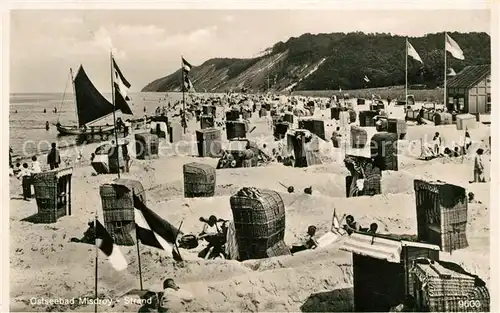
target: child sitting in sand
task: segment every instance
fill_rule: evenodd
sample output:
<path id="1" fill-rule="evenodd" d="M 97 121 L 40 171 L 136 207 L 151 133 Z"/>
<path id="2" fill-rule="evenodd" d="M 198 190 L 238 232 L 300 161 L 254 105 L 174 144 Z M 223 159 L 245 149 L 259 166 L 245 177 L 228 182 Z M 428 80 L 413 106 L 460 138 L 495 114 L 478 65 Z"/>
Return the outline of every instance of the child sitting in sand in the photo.
<path id="1" fill-rule="evenodd" d="M 361 225 L 355 221 L 353 216 L 352 215 L 348 215 L 346 218 L 346 223 L 343 227 L 346 232 L 350 235 L 355 231 L 360 231 L 361 229 Z"/>
<path id="2" fill-rule="evenodd" d="M 216 219 L 218 217 L 211 215 L 208 220 L 204 218 L 200 218 L 200 221 L 204 222 L 203 231 L 198 235 L 198 239 L 205 239 L 208 243 L 207 247 L 206 247 L 197 255 L 201 258 L 205 258 L 209 255 L 218 255 L 219 253 L 223 253 L 224 250 L 222 248 L 225 243 L 225 239 L 224 232 L 221 226 L 217 225 L 225 220 Z M 212 250 L 211 254 L 209 252 Z"/>
<path id="3" fill-rule="evenodd" d="M 299 243 L 298 245 L 294 245 L 290 248 L 290 252 L 293 254 L 297 252 L 298 252 L 310 249 L 316 249 L 319 245 L 316 239 L 315 240 L 316 229 L 317 231 L 316 226 L 312 225 L 308 227 L 307 233 L 299 238 Z"/>
<path id="4" fill-rule="evenodd" d="M 376 234 L 376 233 L 378 229 L 378 224 L 376 223 L 372 223 L 371 225 L 370 223 L 370 227 L 367 231 L 367 233 L 372 234 Z"/>
<path id="5" fill-rule="evenodd" d="M 95 233 L 94 222 L 93 220 L 88 222 L 88 227 L 83 236 L 81 239 L 76 238 L 76 237 L 71 238 L 70 242 L 82 243 L 91 244 L 95 244 Z"/>

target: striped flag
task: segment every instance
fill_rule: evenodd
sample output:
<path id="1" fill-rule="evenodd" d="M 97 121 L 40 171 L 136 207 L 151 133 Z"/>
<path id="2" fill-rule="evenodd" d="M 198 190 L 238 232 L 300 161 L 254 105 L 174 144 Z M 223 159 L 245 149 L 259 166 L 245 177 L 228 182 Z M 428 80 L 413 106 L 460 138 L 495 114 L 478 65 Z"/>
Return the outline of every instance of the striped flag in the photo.
<path id="1" fill-rule="evenodd" d="M 187 74 L 191 71 L 192 67 L 192 65 L 188 62 L 182 57 L 181 56 L 182 62 L 182 67 L 184 71 L 185 74 Z"/>
<path id="2" fill-rule="evenodd" d="M 370 82 L 369 77 L 368 79 L 367 75 L 364 76 L 364 81 L 366 82 Z"/>
<path id="3" fill-rule="evenodd" d="M 96 244 L 101 251 L 106 255 L 113 268 L 118 271 L 123 270 L 127 268 L 127 262 L 117 245 L 114 242 L 111 236 L 100 222 L 96 219 Z"/>
<path id="4" fill-rule="evenodd" d="M 181 261 L 182 259 L 176 245 L 177 238 L 182 235 L 179 230 L 147 207 L 135 194 L 134 197 L 134 215 L 136 227 L 136 232 L 137 238 L 142 244 L 154 247 L 166 251 L 172 251 L 172 254 L 175 260 Z"/>
<path id="5" fill-rule="evenodd" d="M 460 47 L 455 40 L 454 40 L 447 34 L 446 33 L 445 46 L 447 51 L 450 52 L 453 57 L 457 59 L 464 60 L 465 58 L 463 52 Z"/>
<path id="6" fill-rule="evenodd" d="M 418 61 L 423 64 L 423 62 L 419 55 L 415 49 L 408 40 L 407 42 L 407 54 L 417 61 Z"/>
<path id="7" fill-rule="evenodd" d="M 126 79 L 119 68 L 116 62 L 113 57 L 112 63 L 113 61 L 113 66 L 114 84 L 116 89 L 118 90 L 125 100 L 129 101 L 130 99 L 128 96 L 128 91 L 131 86 L 131 85 Z"/>
<path id="8" fill-rule="evenodd" d="M 120 109 L 122 113 L 131 115 L 133 114 L 127 102 L 131 99 L 128 96 L 128 91 L 131 85 L 126 79 L 119 68 L 114 58 L 112 58 L 113 74 L 113 78 L 115 98 L 115 106 Z"/>
<path id="9" fill-rule="evenodd" d="M 184 78 L 184 91 L 189 91 L 194 90 L 194 87 L 191 81 L 187 75 L 185 75 Z"/>

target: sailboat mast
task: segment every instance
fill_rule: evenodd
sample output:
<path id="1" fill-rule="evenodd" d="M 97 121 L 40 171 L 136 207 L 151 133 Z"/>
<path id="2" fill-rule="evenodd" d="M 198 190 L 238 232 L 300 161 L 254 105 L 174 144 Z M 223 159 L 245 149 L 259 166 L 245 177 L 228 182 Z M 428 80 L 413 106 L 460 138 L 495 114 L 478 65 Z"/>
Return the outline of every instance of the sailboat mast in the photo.
<path id="1" fill-rule="evenodd" d="M 113 55 L 111 50 L 110 52 L 110 56 L 111 76 L 111 84 L 113 112 L 113 121 L 114 131 L 115 135 L 116 149 L 118 149 L 116 152 L 116 156 L 118 167 L 118 178 L 120 178 L 120 173 L 119 154 L 118 135 L 117 130 L 116 120 L 116 116 L 115 111 L 116 113 L 115 102 L 115 96 L 114 91 L 115 93 L 114 80 L 114 68 Z M 115 148 L 114 146 L 113 149 Z"/>
<path id="2" fill-rule="evenodd" d="M 74 81 L 73 72 L 71 67 L 70 70 L 70 77 L 73 89 L 73 91 L 75 102 L 76 111 L 75 112 L 77 124 L 79 126 L 78 108 L 77 103 L 76 89 Z"/>

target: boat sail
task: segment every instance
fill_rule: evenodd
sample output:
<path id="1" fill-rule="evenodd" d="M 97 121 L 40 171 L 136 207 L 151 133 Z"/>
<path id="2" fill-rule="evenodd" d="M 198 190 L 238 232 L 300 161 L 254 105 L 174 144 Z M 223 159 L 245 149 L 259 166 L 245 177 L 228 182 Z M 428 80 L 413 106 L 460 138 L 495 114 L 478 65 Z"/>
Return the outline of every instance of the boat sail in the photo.
<path id="1" fill-rule="evenodd" d="M 97 125 L 96 123 L 111 114 L 116 110 L 120 110 L 125 114 L 133 114 L 126 101 L 117 101 L 115 106 L 106 99 L 95 87 L 84 70 L 81 64 L 74 80 L 72 76 L 77 112 L 78 125 L 64 126 L 59 123 L 55 125 L 61 135 L 73 135 L 98 134 L 107 134 L 112 133 L 115 128 L 115 125 Z M 70 69 L 71 75 L 72 70 Z"/>

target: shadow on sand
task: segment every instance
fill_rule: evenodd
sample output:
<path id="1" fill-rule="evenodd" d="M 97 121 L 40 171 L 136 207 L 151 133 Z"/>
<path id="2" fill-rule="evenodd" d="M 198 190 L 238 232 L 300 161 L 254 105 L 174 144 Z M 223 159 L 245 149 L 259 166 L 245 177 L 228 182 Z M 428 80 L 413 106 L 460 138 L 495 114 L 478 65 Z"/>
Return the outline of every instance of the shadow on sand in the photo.
<path id="1" fill-rule="evenodd" d="M 301 312 L 353 312 L 353 287 L 347 288 L 337 289 L 330 291 L 315 293 L 310 295 L 305 302 L 301 307 Z"/>
<path id="2" fill-rule="evenodd" d="M 47 223 L 45 222 L 44 222 L 41 216 L 37 213 L 34 214 L 23 219 L 20 221 L 27 222 L 38 224 Z"/>

